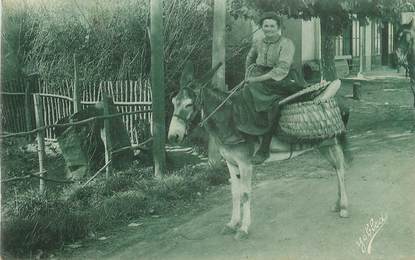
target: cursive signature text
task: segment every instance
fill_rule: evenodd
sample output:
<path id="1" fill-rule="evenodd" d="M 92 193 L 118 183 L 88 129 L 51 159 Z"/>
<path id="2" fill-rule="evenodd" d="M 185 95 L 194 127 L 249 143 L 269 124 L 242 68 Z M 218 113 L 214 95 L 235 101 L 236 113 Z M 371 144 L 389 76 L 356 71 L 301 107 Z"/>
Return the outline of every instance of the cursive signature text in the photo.
<path id="1" fill-rule="evenodd" d="M 378 233 L 382 228 L 386 222 L 388 217 L 386 213 L 385 215 L 382 214 L 379 218 L 375 219 L 376 218 L 371 218 L 367 224 L 364 227 L 362 234 L 356 242 L 357 245 L 360 249 L 363 254 L 371 254 L 372 243 L 374 239 Z"/>

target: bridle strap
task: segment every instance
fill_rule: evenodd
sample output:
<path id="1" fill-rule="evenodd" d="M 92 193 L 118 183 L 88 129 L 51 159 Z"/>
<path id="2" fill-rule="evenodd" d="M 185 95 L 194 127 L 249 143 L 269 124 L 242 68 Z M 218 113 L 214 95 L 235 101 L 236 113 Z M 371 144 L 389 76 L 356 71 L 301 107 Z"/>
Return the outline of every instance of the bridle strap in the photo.
<path id="1" fill-rule="evenodd" d="M 187 124 L 187 120 L 188 122 L 187 118 L 184 117 L 179 114 L 173 114 L 173 118 L 174 117 L 182 121 L 186 124 Z"/>

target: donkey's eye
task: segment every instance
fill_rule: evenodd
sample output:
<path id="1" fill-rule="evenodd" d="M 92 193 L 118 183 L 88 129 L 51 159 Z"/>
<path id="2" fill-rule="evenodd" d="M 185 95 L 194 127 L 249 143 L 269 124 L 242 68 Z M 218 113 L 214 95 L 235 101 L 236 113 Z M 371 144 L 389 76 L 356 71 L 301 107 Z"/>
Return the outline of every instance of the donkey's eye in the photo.
<path id="1" fill-rule="evenodd" d="M 186 105 L 185 104 L 185 108 L 189 108 L 193 107 L 193 104 L 191 103 Z"/>

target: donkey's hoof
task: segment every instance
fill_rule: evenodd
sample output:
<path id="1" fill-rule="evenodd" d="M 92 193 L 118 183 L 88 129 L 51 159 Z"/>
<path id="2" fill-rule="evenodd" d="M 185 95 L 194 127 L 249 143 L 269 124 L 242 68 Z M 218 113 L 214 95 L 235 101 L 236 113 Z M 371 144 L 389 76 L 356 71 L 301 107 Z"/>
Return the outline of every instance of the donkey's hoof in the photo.
<path id="1" fill-rule="evenodd" d="M 330 210 L 333 212 L 340 212 L 340 207 L 338 203 L 336 203 L 332 206 L 331 206 Z"/>
<path id="2" fill-rule="evenodd" d="M 234 239 L 239 241 L 248 239 L 248 232 L 242 230 L 238 230 L 235 236 L 234 235 Z"/>
<path id="3" fill-rule="evenodd" d="M 348 218 L 349 216 L 349 214 L 347 210 L 345 209 L 341 209 L 340 212 L 340 217 L 344 218 Z"/>
<path id="4" fill-rule="evenodd" d="M 221 232 L 222 235 L 226 235 L 235 234 L 237 232 L 237 228 L 236 227 L 232 227 L 228 225 L 225 225 Z"/>

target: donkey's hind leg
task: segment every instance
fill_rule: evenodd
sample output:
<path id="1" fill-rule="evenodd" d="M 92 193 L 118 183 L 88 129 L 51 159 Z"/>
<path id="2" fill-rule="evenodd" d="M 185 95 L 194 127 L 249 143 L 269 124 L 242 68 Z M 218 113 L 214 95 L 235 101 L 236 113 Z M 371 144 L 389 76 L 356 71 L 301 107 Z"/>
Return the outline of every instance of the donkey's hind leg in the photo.
<path id="1" fill-rule="evenodd" d="M 225 225 L 225 226 L 222 231 L 222 234 L 231 234 L 236 232 L 240 224 L 241 218 L 241 182 L 240 177 L 239 170 L 237 166 L 228 162 L 227 161 L 227 165 L 230 173 L 230 177 L 232 196 L 232 214 L 231 221 Z"/>
<path id="2" fill-rule="evenodd" d="M 340 212 L 340 217 L 348 217 L 348 203 L 346 191 L 345 186 L 345 180 L 344 176 L 345 172 L 345 161 L 343 152 L 342 147 L 338 144 L 333 145 L 321 147 L 319 150 L 328 160 L 334 168 L 337 174 L 338 180 L 338 196 L 337 200 L 335 204 L 331 209 L 336 212 Z"/>

